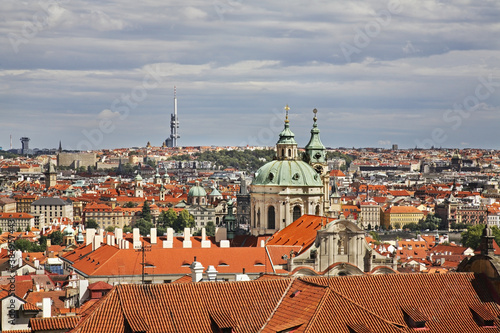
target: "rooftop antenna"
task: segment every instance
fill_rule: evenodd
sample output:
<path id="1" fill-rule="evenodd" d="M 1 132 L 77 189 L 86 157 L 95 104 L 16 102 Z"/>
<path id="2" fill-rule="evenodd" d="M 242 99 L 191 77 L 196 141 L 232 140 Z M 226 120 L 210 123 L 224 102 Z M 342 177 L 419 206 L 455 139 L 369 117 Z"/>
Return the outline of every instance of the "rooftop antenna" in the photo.
<path id="1" fill-rule="evenodd" d="M 148 252 L 151 251 L 151 245 L 147 246 L 144 245 L 144 241 L 143 240 L 141 248 L 136 250 L 136 252 L 142 252 L 142 260 L 141 264 L 142 268 L 142 285 L 146 284 L 145 283 L 145 264 L 146 266 L 145 257 L 145 252 L 148 251 Z"/>

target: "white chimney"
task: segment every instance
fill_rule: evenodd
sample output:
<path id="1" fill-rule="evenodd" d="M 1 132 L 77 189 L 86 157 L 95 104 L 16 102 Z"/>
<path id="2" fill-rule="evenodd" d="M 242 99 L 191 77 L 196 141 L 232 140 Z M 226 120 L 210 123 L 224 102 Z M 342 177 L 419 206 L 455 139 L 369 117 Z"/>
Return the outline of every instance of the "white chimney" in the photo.
<path id="1" fill-rule="evenodd" d="M 150 240 L 151 244 L 157 244 L 157 229 L 155 228 L 151 228 L 150 231 Z"/>
<path id="2" fill-rule="evenodd" d="M 100 228 L 98 231 L 98 234 L 104 238 L 104 229 Z"/>
<path id="3" fill-rule="evenodd" d="M 229 248 L 230 246 L 230 241 L 228 240 L 221 240 L 220 243 L 220 248 Z"/>
<path id="4" fill-rule="evenodd" d="M 190 266 L 192 279 L 193 282 L 198 282 L 202 280 L 203 276 L 203 272 L 204 268 L 201 263 L 196 261 L 196 257 L 195 257 L 193 262 Z"/>
<path id="5" fill-rule="evenodd" d="M 88 228 L 90 229 L 86 229 L 86 245 L 88 245 L 92 243 L 96 232 L 97 231 L 93 228 Z"/>
<path id="6" fill-rule="evenodd" d="M 141 247 L 140 237 L 140 233 L 138 228 L 133 228 L 133 248 L 136 249 L 140 249 Z"/>
<path id="7" fill-rule="evenodd" d="M 265 247 L 265 241 L 263 240 L 261 240 L 260 245 L 260 247 Z"/>
<path id="8" fill-rule="evenodd" d="M 217 271 L 213 265 L 209 265 L 206 271 L 205 271 L 207 275 L 208 281 L 210 281 L 215 282 L 217 278 Z"/>
<path id="9" fill-rule="evenodd" d="M 111 234 L 107 234 L 106 237 L 106 244 L 110 245 L 115 245 L 113 244 L 112 244 L 111 239 Z"/>
<path id="10" fill-rule="evenodd" d="M 205 227 L 202 227 L 201 233 L 201 237 L 202 241 L 205 241 L 206 239 L 206 231 Z"/>
<path id="11" fill-rule="evenodd" d="M 190 228 L 184 228 L 184 233 L 183 248 L 192 248 L 192 244 L 190 232 Z"/>
<path id="12" fill-rule="evenodd" d="M 92 245 L 92 250 L 94 251 L 98 249 L 103 241 L 103 237 L 99 235 L 95 235 L 94 238 Z"/>
<path id="13" fill-rule="evenodd" d="M 162 247 L 165 248 L 173 248 L 173 229 L 171 228 L 167 228 L 167 240 L 163 240 Z"/>
<path id="14" fill-rule="evenodd" d="M 123 229 L 119 228 L 116 228 L 114 232 L 115 233 L 115 237 L 118 243 L 118 240 L 123 238 Z"/>
<path id="15" fill-rule="evenodd" d="M 43 298 L 42 303 L 42 316 L 43 318 L 47 318 L 51 317 L 51 309 L 52 299 L 50 298 Z"/>

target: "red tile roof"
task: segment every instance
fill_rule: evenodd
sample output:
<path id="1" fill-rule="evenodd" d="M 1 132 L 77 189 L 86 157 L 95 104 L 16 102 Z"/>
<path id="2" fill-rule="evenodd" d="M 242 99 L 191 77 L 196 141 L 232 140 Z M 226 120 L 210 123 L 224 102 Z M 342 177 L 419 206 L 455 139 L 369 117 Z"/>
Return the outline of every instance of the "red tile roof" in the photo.
<path id="1" fill-rule="evenodd" d="M 270 240 L 268 241 L 266 245 L 277 245 L 300 246 L 301 248 L 300 253 L 309 248 L 314 242 L 316 238 L 317 231 L 335 219 L 328 219 L 320 216 L 308 215 L 304 215 L 283 229 L 274 234 Z"/>
<path id="2" fill-rule="evenodd" d="M 72 329 L 76 327 L 81 318 L 80 316 L 65 316 L 61 317 L 37 318 L 30 318 L 29 324 L 33 331 L 45 331 L 64 330 L 68 330 Z"/>

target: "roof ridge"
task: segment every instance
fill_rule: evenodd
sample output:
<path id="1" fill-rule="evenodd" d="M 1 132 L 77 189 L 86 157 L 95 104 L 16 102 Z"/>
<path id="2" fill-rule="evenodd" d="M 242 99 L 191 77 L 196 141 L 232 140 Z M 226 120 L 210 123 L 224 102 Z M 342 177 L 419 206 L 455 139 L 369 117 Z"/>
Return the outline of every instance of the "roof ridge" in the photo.
<path id="1" fill-rule="evenodd" d="M 270 314 L 263 326 L 259 329 L 259 333 L 263 331 L 279 308 L 284 299 L 294 282 L 297 278 L 295 277 L 291 277 L 289 284 L 285 291 L 283 293 L 280 299 L 273 310 Z"/>
<path id="2" fill-rule="evenodd" d="M 329 289 L 334 293 L 338 295 L 347 301 L 351 303 L 374 316 L 387 323 L 393 326 L 402 332 L 406 331 L 399 327 L 401 324 L 387 320 L 374 312 L 366 308 L 365 307 L 346 296 L 339 292 L 335 290 L 329 285 L 328 284 Z"/>
<path id="3" fill-rule="evenodd" d="M 91 312 L 87 315 L 82 317 L 77 326 L 68 332 L 69 333 L 74 333 L 78 332 L 78 330 L 86 321 L 90 320 L 93 315 L 98 312 L 96 310 L 104 304 L 111 296 L 112 295 L 116 293 L 117 293 L 118 288 L 122 285 L 118 285 L 113 287 L 109 292 L 98 300 L 92 307 L 92 308 Z M 121 306 L 120 305 L 119 310 L 121 310 Z M 120 301 L 120 299 L 118 296 L 118 300 Z M 123 312 L 122 310 L 122 314 L 123 316 Z"/>
<path id="4" fill-rule="evenodd" d="M 327 298 L 331 292 L 332 291 L 330 287 L 328 286 L 324 286 L 327 288 L 324 293 L 320 301 L 317 306 L 313 315 L 310 319 L 307 325 L 304 330 L 304 332 L 308 332 L 309 327 L 311 327 L 315 321 L 317 317 L 320 310 L 325 302 L 326 302 Z"/>

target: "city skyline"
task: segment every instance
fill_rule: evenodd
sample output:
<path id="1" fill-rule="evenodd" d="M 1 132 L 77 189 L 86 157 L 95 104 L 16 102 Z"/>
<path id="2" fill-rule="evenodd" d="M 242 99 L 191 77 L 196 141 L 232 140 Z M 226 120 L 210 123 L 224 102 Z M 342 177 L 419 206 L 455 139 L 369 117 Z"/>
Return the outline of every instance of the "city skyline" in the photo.
<path id="1" fill-rule="evenodd" d="M 442 1 L 412 1 L 288 2 L 284 4 L 237 0 L 187 1 L 181 5 L 171 2 L 123 2 L 89 3 L 82 1 L 49 1 L 36 2 L 3 2 L 0 24 L 0 56 L 3 61 L 0 71 L 0 147 L 10 148 L 9 136 L 13 136 L 13 148 L 21 148 L 20 137 L 29 137 L 33 148 L 57 148 L 61 139 L 64 149 L 95 149 L 143 146 L 148 142 L 159 147 L 170 134 L 170 115 L 173 111 L 173 87 L 177 87 L 180 146 L 273 146 L 283 126 L 285 104 L 290 106 L 290 127 L 301 147 L 307 143 L 312 122 L 312 109 L 317 108 L 322 141 L 326 147 L 390 147 L 396 143 L 400 148 L 465 147 L 500 149 L 494 135 L 500 115 L 499 25 L 500 4 L 495 1 L 450 3 Z"/>

